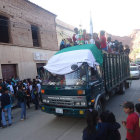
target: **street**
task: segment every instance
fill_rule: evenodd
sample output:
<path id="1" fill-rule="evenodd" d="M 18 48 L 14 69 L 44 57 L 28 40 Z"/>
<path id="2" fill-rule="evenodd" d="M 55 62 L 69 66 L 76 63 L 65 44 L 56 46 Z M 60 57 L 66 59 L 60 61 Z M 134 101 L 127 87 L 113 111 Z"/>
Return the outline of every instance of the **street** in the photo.
<path id="1" fill-rule="evenodd" d="M 61 117 L 56 117 L 56 116 L 44 113 L 39 110 L 35 111 L 33 107 L 31 109 L 27 109 L 27 119 L 24 121 L 20 121 L 20 108 L 13 110 L 13 117 L 14 117 L 13 121 L 13 125 L 4 129 L 0 128 L 0 139 L 3 140 L 81 140 L 82 138 L 82 132 L 84 128 L 86 125 L 85 120 L 82 118 Z M 123 109 L 120 105 L 124 103 L 123 102 L 128 100 L 133 102 L 136 103 L 138 102 L 138 98 L 140 98 L 140 80 L 133 80 L 131 87 L 127 89 L 124 95 L 116 95 L 112 97 L 111 98 L 108 102 L 105 108 L 113 112 L 116 116 L 116 120 L 121 124 L 121 121 L 126 119 L 126 115 L 124 114 Z M 120 130 L 122 139 L 123 140 L 125 139 L 126 132 L 122 125 Z"/>

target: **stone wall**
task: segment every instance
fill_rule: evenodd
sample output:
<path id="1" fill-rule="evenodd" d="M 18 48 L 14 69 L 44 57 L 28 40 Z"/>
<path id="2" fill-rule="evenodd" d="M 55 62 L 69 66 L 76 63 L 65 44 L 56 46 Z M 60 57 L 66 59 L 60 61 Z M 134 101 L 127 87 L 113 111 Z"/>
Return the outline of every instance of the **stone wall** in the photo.
<path id="1" fill-rule="evenodd" d="M 58 50 L 57 40 L 56 29 L 56 25 L 55 21 L 56 15 L 53 14 L 48 11 L 43 9 L 36 5 L 26 0 L 0 0 L 0 14 L 5 16 L 9 18 L 10 22 L 9 25 L 10 43 L 18 46 L 22 46 L 33 47 L 33 44 L 31 30 L 31 25 L 35 25 L 38 26 L 39 30 L 40 48 L 44 49 L 53 50 Z"/>

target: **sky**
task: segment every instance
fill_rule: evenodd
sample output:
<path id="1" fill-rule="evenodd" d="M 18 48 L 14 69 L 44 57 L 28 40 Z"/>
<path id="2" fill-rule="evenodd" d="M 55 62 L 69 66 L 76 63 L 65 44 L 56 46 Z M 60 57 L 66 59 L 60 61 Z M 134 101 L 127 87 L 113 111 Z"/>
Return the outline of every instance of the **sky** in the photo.
<path id="1" fill-rule="evenodd" d="M 57 15 L 57 18 L 63 21 L 64 22 L 74 26 L 78 28 L 81 23 L 83 29 L 86 29 L 88 32 L 90 29 L 90 12 L 92 16 L 93 28 L 93 32 L 97 32 L 97 34 L 100 30 L 104 30 L 108 33 L 115 35 L 123 36 L 128 35 L 135 29 L 140 29 L 140 0 L 29 0 L 32 2 Z"/>

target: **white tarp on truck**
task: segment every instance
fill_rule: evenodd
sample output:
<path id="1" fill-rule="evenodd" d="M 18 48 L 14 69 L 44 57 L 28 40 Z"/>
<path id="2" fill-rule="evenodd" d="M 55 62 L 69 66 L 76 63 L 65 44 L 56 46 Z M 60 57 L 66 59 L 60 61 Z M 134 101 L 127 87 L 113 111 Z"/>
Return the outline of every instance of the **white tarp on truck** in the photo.
<path id="1" fill-rule="evenodd" d="M 75 64 L 79 66 L 78 67 L 84 62 L 87 62 L 90 67 L 94 67 L 96 65 L 102 65 L 103 61 L 102 54 L 100 50 L 98 50 L 98 49 L 95 45 L 91 44 L 88 44 L 84 45 L 80 45 L 67 48 L 64 49 L 59 51 L 53 56 L 51 57 L 46 66 L 44 66 L 45 69 L 54 74 L 62 75 L 70 73 L 74 70 L 71 69 L 71 66 Z"/>

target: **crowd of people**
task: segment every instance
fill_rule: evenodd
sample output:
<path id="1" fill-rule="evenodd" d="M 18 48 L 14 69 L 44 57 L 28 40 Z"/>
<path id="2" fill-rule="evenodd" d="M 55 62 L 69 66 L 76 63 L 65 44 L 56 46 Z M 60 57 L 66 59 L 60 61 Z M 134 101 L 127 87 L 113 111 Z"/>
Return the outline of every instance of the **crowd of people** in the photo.
<path id="1" fill-rule="evenodd" d="M 94 44 L 96 45 L 98 49 L 103 50 L 109 53 L 113 53 L 117 54 L 124 53 L 128 55 L 129 55 L 130 51 L 129 46 L 127 45 L 124 46 L 121 41 L 120 43 L 118 40 L 112 41 L 111 37 L 107 37 L 107 38 L 106 40 L 105 31 L 100 31 L 100 33 L 99 37 L 97 33 L 93 33 L 92 35 L 88 33 L 86 33 L 86 30 L 83 30 L 76 28 L 74 30 L 75 33 L 72 38 L 70 38 L 62 39 L 61 43 L 60 44 L 60 50 L 65 48 L 77 45 L 88 44 Z"/>
<path id="2" fill-rule="evenodd" d="M 41 81 L 37 75 L 36 79 L 33 79 L 33 81 L 29 79 L 23 80 L 24 81 L 16 80 L 13 77 L 9 80 L 4 79 L 0 79 L 0 126 L 3 128 L 7 127 L 12 125 L 12 107 L 17 106 L 21 108 L 21 114 L 20 118 L 22 121 L 26 119 L 26 104 L 29 109 L 30 107 L 30 103 L 33 103 L 35 106 L 36 111 L 38 108 L 39 110 L 39 101 L 41 101 Z M 8 125 L 7 122 L 7 118 L 8 120 Z M 7 113 L 7 117 L 6 115 Z"/>
<path id="3" fill-rule="evenodd" d="M 83 140 L 121 140 L 121 136 L 119 130 L 119 129 L 121 126 L 116 120 L 115 116 L 112 112 L 108 111 L 101 112 L 100 116 L 96 110 L 89 110 L 88 109 L 86 118 L 87 122 L 87 127 L 84 129 L 83 134 Z M 124 103 L 123 106 L 124 111 L 128 116 L 126 121 L 122 121 L 122 124 L 127 131 L 126 138 L 126 140 L 140 140 L 140 103 L 139 103 L 134 106 L 133 102 L 128 101 Z M 134 112 L 134 109 L 136 109 L 136 112 Z"/>

